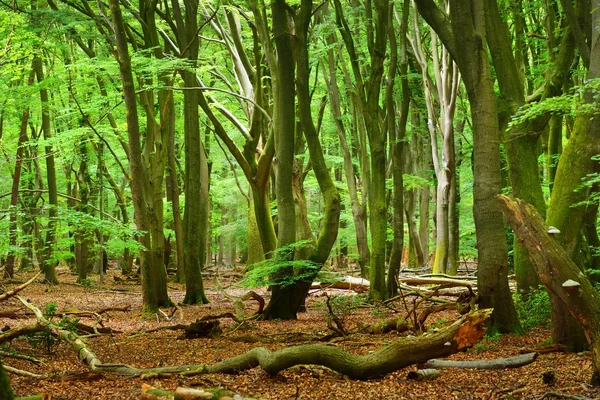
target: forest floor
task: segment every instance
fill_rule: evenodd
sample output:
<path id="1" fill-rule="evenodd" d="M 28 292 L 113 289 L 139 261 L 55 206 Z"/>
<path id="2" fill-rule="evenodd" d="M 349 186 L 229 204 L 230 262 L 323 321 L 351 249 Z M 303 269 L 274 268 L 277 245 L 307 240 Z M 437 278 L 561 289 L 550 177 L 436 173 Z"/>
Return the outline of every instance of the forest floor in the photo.
<path id="1" fill-rule="evenodd" d="M 6 365 L 46 376 L 42 379 L 9 374 L 16 396 L 48 394 L 54 399 L 139 399 L 143 384 L 174 391 L 179 386 L 200 388 L 223 387 L 245 396 L 262 399 L 528 399 L 554 398 L 549 394 L 571 395 L 571 399 L 600 398 L 600 390 L 588 386 L 591 375 L 591 355 L 586 352 L 578 354 L 556 353 L 542 354 L 531 364 L 516 369 L 488 370 L 444 369 L 440 378 L 432 381 L 413 381 L 407 379 L 407 372 L 416 370 L 414 366 L 387 375 L 379 379 L 361 381 L 349 379 L 324 367 L 298 366 L 271 377 L 258 367 L 235 375 L 216 374 L 186 377 L 154 378 L 133 378 L 91 375 L 68 344 L 56 341 L 51 346 L 39 340 L 39 336 L 19 339 L 0 349 L 33 356 L 43 362 L 40 366 L 21 359 L 3 358 Z M 122 332 L 91 337 L 86 341 L 103 363 L 121 363 L 141 368 L 191 364 L 210 364 L 243 353 L 256 346 L 263 346 L 273 350 L 305 343 L 311 335 L 322 337 L 330 333 L 327 327 L 326 291 L 314 290 L 307 300 L 308 312 L 299 314 L 298 321 L 249 321 L 242 330 L 232 319 L 221 319 L 223 334 L 217 338 L 185 339 L 181 330 L 161 330 L 148 333 L 151 329 L 179 324 L 188 324 L 203 316 L 233 311 L 233 303 L 222 291 L 213 289 L 221 285 L 230 296 L 241 297 L 247 290 L 230 286 L 236 278 L 236 274 L 222 274 L 217 281 L 208 277 L 206 284 L 210 305 L 180 306 L 180 310 L 164 309 L 165 314 L 151 320 L 141 320 L 141 286 L 135 282 L 115 282 L 116 271 L 110 270 L 104 284 L 88 286 L 75 284 L 76 277 L 66 270 L 60 270 L 60 286 L 49 286 L 36 282 L 23 291 L 21 295 L 43 310 L 51 303 L 56 303 L 56 313 L 128 306 L 130 311 L 110 311 L 103 314 L 103 325 Z M 550 331 L 544 328 L 536 328 L 525 335 L 506 335 L 483 339 L 474 349 L 449 357 L 455 360 L 478 360 L 514 356 L 523 348 L 531 348 L 548 342 Z M 340 315 L 349 330 L 360 324 L 379 324 L 387 318 L 406 314 L 404 302 L 399 302 L 377 307 L 364 305 Z M 378 335 L 354 334 L 330 343 L 356 355 L 367 354 L 407 333 L 392 332 Z M 28 310 L 14 298 L 0 304 L 0 312 L 14 311 L 12 318 L 0 318 L 0 327 L 13 327 L 36 321 L 33 317 L 24 315 Z M 446 311 L 432 315 L 427 321 L 430 328 L 458 318 L 458 313 Z M 185 291 L 184 285 L 170 282 L 168 286 L 170 298 L 175 302 L 182 302 Z M 337 304 L 352 303 L 353 292 L 327 289 L 330 296 L 338 295 Z M 1 285 L 6 291 L 33 277 L 34 272 L 18 273 L 15 282 Z M 542 373 L 554 369 L 557 383 L 550 385 L 542 383 Z M 246 301 L 246 316 L 256 311 L 256 301 Z M 80 322 L 93 326 L 95 318 L 80 315 Z M 288 342 L 258 343 L 285 337 Z M 255 291 L 268 300 L 269 292 L 263 289 Z"/>

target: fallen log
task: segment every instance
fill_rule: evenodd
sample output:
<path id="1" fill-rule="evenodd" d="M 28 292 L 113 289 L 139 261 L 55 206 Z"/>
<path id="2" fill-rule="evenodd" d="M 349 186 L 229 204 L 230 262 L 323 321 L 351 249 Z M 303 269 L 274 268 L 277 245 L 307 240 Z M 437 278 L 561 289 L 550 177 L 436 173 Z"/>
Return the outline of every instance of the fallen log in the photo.
<path id="1" fill-rule="evenodd" d="M 321 365 L 354 379 L 367 379 L 384 375 L 408 366 L 437 357 L 444 357 L 471 347 L 485 335 L 484 323 L 491 313 L 491 309 L 479 310 L 464 316 L 449 326 L 433 334 L 426 334 L 416 337 L 400 338 L 376 351 L 365 356 L 356 356 L 336 347 L 318 344 L 303 345 L 285 348 L 274 352 L 262 347 L 255 348 L 244 354 L 224 360 L 213 365 L 185 365 L 142 369 L 120 364 L 103 364 L 86 342 L 78 334 L 66 330 L 46 319 L 40 310 L 19 296 L 20 301 L 34 312 L 42 324 L 46 324 L 62 340 L 68 343 L 77 353 L 80 360 L 94 372 L 131 376 L 194 375 L 212 373 L 224 373 L 233 374 L 259 366 L 267 373 L 274 375 L 281 371 L 299 364 L 312 364 Z"/>
<path id="2" fill-rule="evenodd" d="M 457 279 L 453 279 L 441 277 L 411 277 L 409 278 L 400 278 L 397 282 L 412 285 L 446 285 L 449 287 L 465 287 L 470 288 L 477 285 L 472 282 Z"/>
<path id="3" fill-rule="evenodd" d="M 459 361 L 433 359 L 428 361 L 421 366 L 424 368 L 431 368 L 435 369 L 448 368 L 487 369 L 496 369 L 515 368 L 530 364 L 537 358 L 537 353 L 530 353 L 512 357 L 487 360 Z"/>
<path id="4" fill-rule="evenodd" d="M 334 282 L 327 283 L 317 282 L 313 282 L 310 287 L 311 290 L 318 289 L 333 289 L 352 290 L 358 292 L 364 292 L 369 290 L 370 284 L 368 280 L 362 278 L 358 278 L 350 276 L 347 276 L 342 279 Z"/>

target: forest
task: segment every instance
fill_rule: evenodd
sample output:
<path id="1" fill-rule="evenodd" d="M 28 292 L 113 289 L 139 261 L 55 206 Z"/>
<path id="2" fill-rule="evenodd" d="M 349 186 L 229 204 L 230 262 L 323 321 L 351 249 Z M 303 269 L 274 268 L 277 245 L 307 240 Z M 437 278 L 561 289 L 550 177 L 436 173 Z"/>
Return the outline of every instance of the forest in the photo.
<path id="1" fill-rule="evenodd" d="M 137 0 L 0 0 L 0 398 L 79 399 L 222 399 L 437 398 L 484 399 L 600 398 L 600 236 L 597 231 L 600 189 L 600 0 Z"/>

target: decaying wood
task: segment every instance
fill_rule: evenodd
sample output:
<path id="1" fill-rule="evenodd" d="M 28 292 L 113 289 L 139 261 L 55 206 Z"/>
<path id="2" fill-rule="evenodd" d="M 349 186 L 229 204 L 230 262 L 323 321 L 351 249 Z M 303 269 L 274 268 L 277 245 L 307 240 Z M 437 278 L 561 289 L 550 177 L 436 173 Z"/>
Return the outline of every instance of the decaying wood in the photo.
<path id="1" fill-rule="evenodd" d="M 412 285 L 444 285 L 447 287 L 464 287 L 471 288 L 476 285 L 472 282 L 467 281 L 458 279 L 453 279 L 442 277 L 409 277 L 407 278 L 400 278 L 398 281 L 405 284 Z"/>
<path id="2" fill-rule="evenodd" d="M 407 375 L 407 380 L 425 381 L 434 380 L 441 377 L 441 372 L 436 369 L 427 368 L 429 369 L 421 369 L 414 371 L 410 371 Z"/>
<path id="3" fill-rule="evenodd" d="M 423 368 L 433 368 L 437 369 L 448 368 L 486 369 L 496 369 L 515 368 L 530 364 L 537 358 L 537 353 L 530 353 L 512 357 L 504 358 L 500 358 L 489 360 L 457 361 L 443 360 L 435 359 L 429 360 L 423 364 Z"/>
<path id="4" fill-rule="evenodd" d="M 40 379 L 43 378 L 43 375 L 36 374 L 31 372 L 14 368 L 9 366 L 5 364 L 3 364 L 4 369 L 8 372 L 13 374 L 27 377 Z"/>
<path id="5" fill-rule="evenodd" d="M 369 290 L 370 282 L 366 279 L 349 276 L 346 276 L 341 279 L 335 282 L 327 283 L 313 282 L 310 287 L 311 290 L 318 289 L 334 289 L 351 290 L 362 293 Z"/>
<path id="6" fill-rule="evenodd" d="M 23 290 L 28 286 L 35 281 L 36 278 L 40 275 L 42 271 L 39 271 L 37 274 L 28 281 L 17 287 L 11 290 L 0 295 L 0 301 L 3 301 L 9 298 L 14 296 L 18 293 Z"/>
<path id="7" fill-rule="evenodd" d="M 0 351 L 0 356 L 4 358 L 8 358 L 19 359 L 29 361 L 37 365 L 41 365 L 43 362 L 34 357 L 22 354 L 8 352 L 6 351 Z"/>
<path id="8" fill-rule="evenodd" d="M 80 336 L 57 325 L 46 319 L 40 310 L 19 296 L 21 302 L 35 313 L 41 324 L 45 325 L 62 340 L 68 343 L 77 354 L 81 362 L 87 365 L 92 372 L 134 376 L 192 375 L 212 373 L 236 373 L 259 366 L 267 373 L 274 374 L 298 364 L 311 364 L 322 365 L 352 378 L 365 379 L 384 375 L 402 368 L 437 357 L 444 357 L 472 346 L 485 335 L 484 323 L 491 313 L 490 309 L 477 311 L 464 316 L 454 323 L 436 333 L 409 338 L 400 338 L 372 353 L 365 356 L 355 356 L 337 347 L 318 344 L 303 345 L 285 348 L 274 352 L 262 347 L 255 348 L 244 354 L 227 359 L 212 365 L 187 365 L 142 369 L 120 364 L 103 364 L 96 354 Z"/>
<path id="9" fill-rule="evenodd" d="M 546 392 L 542 398 L 541 396 L 541 400 L 554 398 L 572 400 L 593 400 L 592 398 L 584 396 L 578 395 L 574 395 L 561 393 L 550 391 L 551 392 Z"/>
<path id="10" fill-rule="evenodd" d="M 558 344 L 551 344 L 553 345 L 548 345 L 540 346 L 533 348 L 522 348 L 518 350 L 522 354 L 535 352 L 539 354 L 544 354 L 558 352 L 564 352 L 566 348 L 565 347 L 564 345 Z"/>
<path id="11" fill-rule="evenodd" d="M 592 361 L 593 371 L 591 383 L 596 386 L 600 384 L 600 295 L 577 265 L 571 259 L 555 237 L 550 235 L 544 221 L 535 208 L 518 199 L 514 200 L 500 194 L 499 199 L 501 208 L 505 215 L 518 240 L 527 251 L 533 266 L 542 284 L 553 294 L 563 302 L 574 317 L 580 322 L 592 352 Z M 576 282 L 578 286 L 562 286 L 569 281 Z"/>
<path id="12" fill-rule="evenodd" d="M 29 334 L 43 331 L 47 329 L 47 325 L 39 322 L 34 323 L 36 324 L 21 325 L 14 328 L 8 330 L 0 334 L 0 344 L 2 344 L 10 341 L 21 336 Z"/>

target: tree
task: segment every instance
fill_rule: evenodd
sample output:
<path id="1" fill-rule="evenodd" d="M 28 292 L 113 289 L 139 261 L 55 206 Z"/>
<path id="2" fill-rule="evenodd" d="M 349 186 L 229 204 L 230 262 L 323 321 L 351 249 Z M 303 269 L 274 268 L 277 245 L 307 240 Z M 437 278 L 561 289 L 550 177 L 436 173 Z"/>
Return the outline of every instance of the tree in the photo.
<path id="1" fill-rule="evenodd" d="M 499 139 L 499 128 L 497 120 L 496 104 L 486 46 L 485 6 L 483 2 L 472 0 L 450 1 L 450 18 L 445 14 L 430 0 L 416 0 L 419 12 L 436 32 L 459 67 L 468 95 L 473 122 L 474 192 L 474 216 L 476 228 L 478 257 L 478 285 L 481 307 L 494 308 L 492 319 L 492 329 L 503 332 L 518 331 L 520 328 L 508 285 L 507 249 L 504 234 L 504 224 L 501 211 L 495 198 L 501 191 Z M 460 52 L 458 41 L 460 36 Z"/>
<path id="2" fill-rule="evenodd" d="M 157 239 L 157 220 L 152 224 L 149 210 L 157 204 L 145 185 L 148 181 L 147 173 L 142 157 L 142 150 L 140 144 L 140 132 L 135 89 L 124 23 L 119 3 L 115 0 L 111 0 L 110 5 L 112 16 L 120 74 L 123 87 L 123 95 L 126 108 L 126 115 L 130 160 L 130 182 L 133 200 L 136 224 L 139 230 L 143 232 L 140 237 L 140 242 L 143 247 L 141 251 L 141 263 L 144 308 L 146 313 L 156 313 L 159 306 L 169 305 L 169 301 L 166 291 L 166 276 L 162 262 L 163 253 L 159 258 L 153 245 L 153 240 Z M 147 140 L 145 144 L 147 149 L 151 144 L 151 140 Z M 151 232 L 156 233 L 152 237 Z"/>

